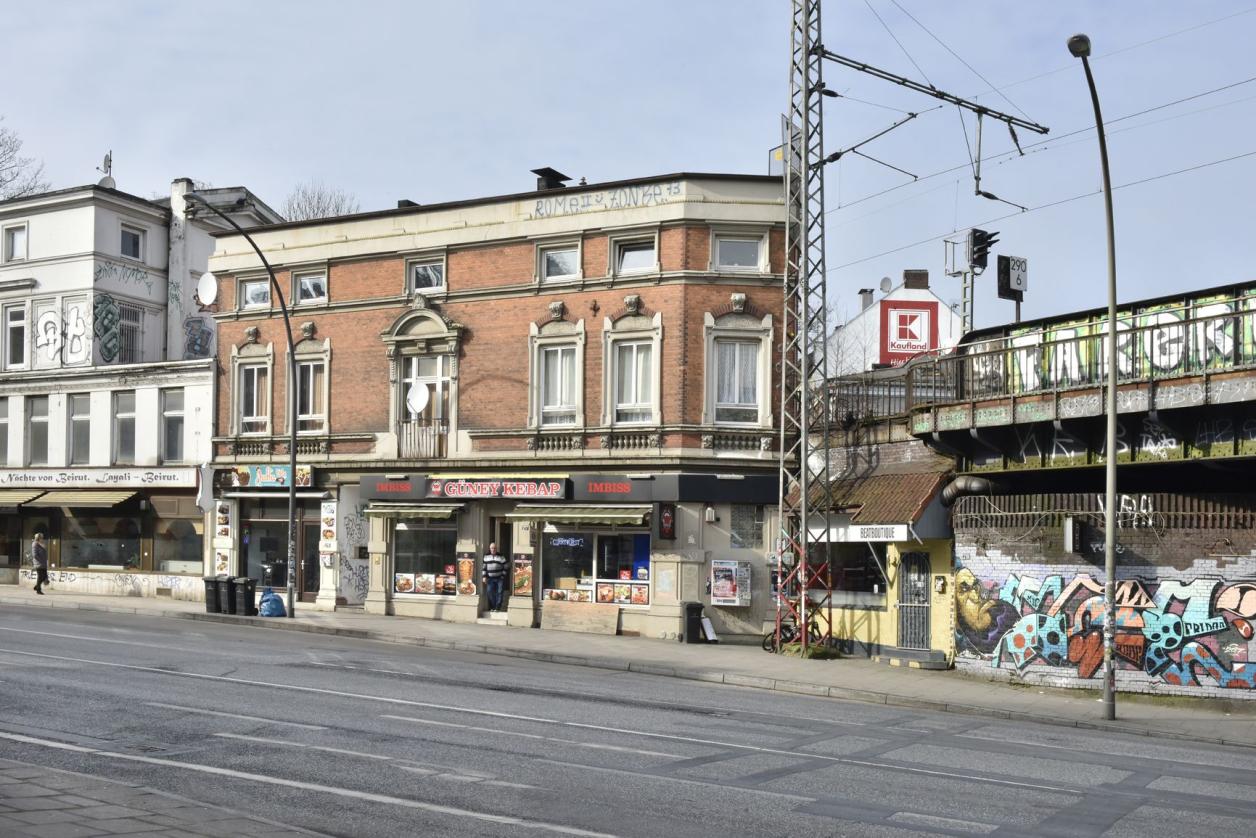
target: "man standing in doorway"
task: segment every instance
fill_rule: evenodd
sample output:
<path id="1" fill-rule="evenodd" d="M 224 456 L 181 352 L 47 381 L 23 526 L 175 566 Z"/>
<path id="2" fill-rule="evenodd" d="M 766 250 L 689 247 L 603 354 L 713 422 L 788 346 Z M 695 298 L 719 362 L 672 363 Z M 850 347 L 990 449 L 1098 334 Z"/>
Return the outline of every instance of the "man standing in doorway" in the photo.
<path id="1" fill-rule="evenodd" d="M 503 591 L 507 569 L 505 557 L 498 554 L 496 543 L 489 543 L 488 551 L 482 558 L 482 577 L 488 601 L 489 611 L 501 611 Z"/>
<path id="2" fill-rule="evenodd" d="M 43 595 L 42 586 L 48 583 L 48 562 L 47 551 L 42 533 L 35 533 L 32 547 L 32 561 L 36 574 L 36 582 L 34 588 L 36 594 Z"/>

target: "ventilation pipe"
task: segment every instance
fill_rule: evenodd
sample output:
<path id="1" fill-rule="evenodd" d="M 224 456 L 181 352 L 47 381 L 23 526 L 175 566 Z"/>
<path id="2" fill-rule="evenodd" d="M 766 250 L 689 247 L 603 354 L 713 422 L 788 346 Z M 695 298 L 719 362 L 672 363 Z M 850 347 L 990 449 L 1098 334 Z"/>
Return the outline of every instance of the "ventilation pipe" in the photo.
<path id="1" fill-rule="evenodd" d="M 858 291 L 861 301 L 861 310 L 865 310 L 872 306 L 874 302 L 874 290 L 866 288 Z"/>
<path id="2" fill-rule="evenodd" d="M 986 495 L 993 494 L 999 487 L 995 482 L 986 478 L 969 475 L 960 475 L 943 488 L 940 498 L 943 505 L 949 508 L 959 497 L 974 495 Z"/>

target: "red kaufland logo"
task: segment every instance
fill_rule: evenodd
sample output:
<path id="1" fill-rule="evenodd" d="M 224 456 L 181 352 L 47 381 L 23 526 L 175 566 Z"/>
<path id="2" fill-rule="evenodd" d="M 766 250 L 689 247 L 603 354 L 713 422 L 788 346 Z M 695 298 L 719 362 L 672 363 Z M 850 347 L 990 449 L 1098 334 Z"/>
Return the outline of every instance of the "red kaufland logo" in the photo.
<path id="1" fill-rule="evenodd" d="M 888 351 L 896 353 L 916 353 L 930 350 L 930 312 L 917 309 L 906 309 L 904 310 L 890 310 L 889 317 L 890 334 L 888 338 Z"/>

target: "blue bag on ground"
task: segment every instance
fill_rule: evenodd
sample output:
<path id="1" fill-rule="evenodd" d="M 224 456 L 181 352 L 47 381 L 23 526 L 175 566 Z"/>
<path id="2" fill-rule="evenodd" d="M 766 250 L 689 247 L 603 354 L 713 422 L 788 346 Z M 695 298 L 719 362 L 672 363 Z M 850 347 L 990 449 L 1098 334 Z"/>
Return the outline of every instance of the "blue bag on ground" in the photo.
<path id="1" fill-rule="evenodd" d="M 259 605 L 259 615 L 263 617 L 282 617 L 286 616 L 286 612 L 283 601 L 271 588 L 267 587 L 262 594 Z"/>

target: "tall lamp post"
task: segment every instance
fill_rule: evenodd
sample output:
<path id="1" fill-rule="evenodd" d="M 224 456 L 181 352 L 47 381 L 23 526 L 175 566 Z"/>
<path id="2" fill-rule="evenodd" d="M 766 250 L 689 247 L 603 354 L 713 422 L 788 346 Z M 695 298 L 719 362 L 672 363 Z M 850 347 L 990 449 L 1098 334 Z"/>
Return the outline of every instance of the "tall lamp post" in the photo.
<path id="1" fill-rule="evenodd" d="M 289 315 L 284 295 L 278 283 L 273 269 L 252 237 L 231 218 L 215 206 L 204 196 L 194 191 L 189 191 L 182 196 L 187 203 L 203 207 L 220 217 L 247 241 L 260 259 L 268 274 L 272 291 L 278 301 L 283 319 L 288 349 L 288 388 L 289 398 L 288 417 L 290 432 L 288 445 L 289 461 L 288 493 L 289 497 L 286 578 L 287 617 L 294 618 L 294 605 L 296 538 L 296 479 L 298 390 L 295 348 Z M 234 204 L 238 209 L 247 203 L 247 199 L 241 198 Z"/>
<path id="2" fill-rule="evenodd" d="M 1105 610 L 1103 640 L 1104 681 L 1102 698 L 1105 720 L 1116 719 L 1115 695 L 1116 663 L 1114 644 L 1116 613 L 1115 601 L 1116 483 L 1117 398 L 1117 350 L 1116 335 L 1117 315 L 1113 209 L 1106 139 L 1099 100 L 1088 59 L 1091 53 L 1091 41 L 1085 34 L 1076 34 L 1067 41 L 1068 49 L 1073 56 L 1081 59 L 1093 105 L 1099 147 L 1106 218 L 1108 269 L 1108 306 L 1107 359 L 1104 526 L 1105 530 Z"/>

